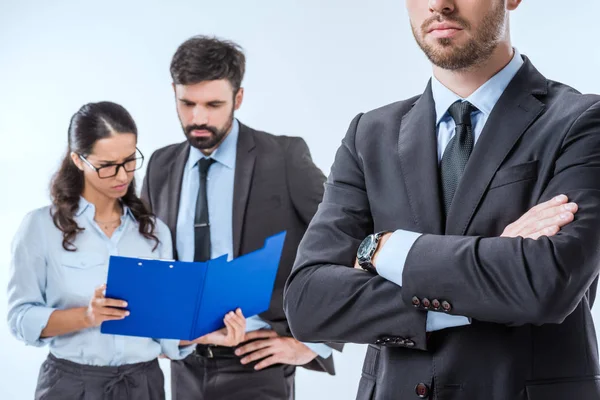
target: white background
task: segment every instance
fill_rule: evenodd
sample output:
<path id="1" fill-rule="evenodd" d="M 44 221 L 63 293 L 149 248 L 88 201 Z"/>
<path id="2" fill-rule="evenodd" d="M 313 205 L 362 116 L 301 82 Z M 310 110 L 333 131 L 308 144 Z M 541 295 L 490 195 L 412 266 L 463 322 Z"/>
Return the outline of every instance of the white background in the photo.
<path id="1" fill-rule="evenodd" d="M 5 321 L 7 271 L 10 258 L 10 242 L 25 212 L 48 204 L 48 182 L 65 150 L 69 118 L 83 103 L 107 100 L 118 102 L 130 111 L 139 125 L 139 146 L 147 156 L 160 146 L 184 140 L 175 110 L 168 69 L 171 56 L 180 43 L 194 34 L 213 34 L 236 41 L 247 50 L 246 101 L 237 115 L 247 125 L 274 133 L 303 136 L 309 144 L 316 164 L 328 174 L 335 152 L 353 115 L 422 92 L 430 73 L 430 65 L 414 43 L 402 0 L 334 0 L 126 1 L 107 0 L 100 2 L 62 1 L 0 0 L 0 222 L 0 314 Z M 597 47 L 599 0 L 525 0 L 512 17 L 513 42 L 548 78 L 565 82 L 581 91 L 600 93 L 600 52 Z M 0 399 L 31 399 L 39 367 L 48 350 L 28 347 L 9 335 L 6 323 L 0 323 Z M 365 347 L 349 344 L 343 354 L 335 354 L 337 377 L 299 370 L 297 382 L 297 399 L 354 399 Z"/>

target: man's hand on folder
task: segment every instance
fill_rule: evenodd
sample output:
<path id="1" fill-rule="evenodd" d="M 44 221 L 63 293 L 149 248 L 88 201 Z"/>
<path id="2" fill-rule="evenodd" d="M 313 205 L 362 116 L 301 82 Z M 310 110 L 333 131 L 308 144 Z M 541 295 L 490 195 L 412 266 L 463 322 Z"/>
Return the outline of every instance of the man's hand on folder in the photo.
<path id="1" fill-rule="evenodd" d="M 192 341 L 186 341 L 184 340 L 180 341 L 180 345 L 199 344 L 210 344 L 229 347 L 237 346 L 244 339 L 246 327 L 246 321 L 241 309 L 238 308 L 235 312 L 229 312 L 224 319 L 225 328 L 212 332 Z"/>
<path id="2" fill-rule="evenodd" d="M 95 289 L 94 293 L 85 311 L 85 321 L 88 327 L 96 327 L 101 325 L 103 321 L 116 320 L 120 320 L 129 315 L 129 311 L 118 309 L 121 308 L 127 307 L 127 303 L 125 301 L 107 298 L 105 296 L 106 283 Z"/>
<path id="3" fill-rule="evenodd" d="M 254 368 L 260 370 L 275 364 L 298 365 L 303 365 L 307 364 L 317 357 L 317 354 L 301 342 L 292 337 L 279 336 L 274 330 L 262 329 L 247 333 L 243 341 L 252 341 L 237 349 L 234 353 L 239 356 L 244 356 L 241 360 L 241 364 L 247 364 L 254 361 L 261 360 Z"/>

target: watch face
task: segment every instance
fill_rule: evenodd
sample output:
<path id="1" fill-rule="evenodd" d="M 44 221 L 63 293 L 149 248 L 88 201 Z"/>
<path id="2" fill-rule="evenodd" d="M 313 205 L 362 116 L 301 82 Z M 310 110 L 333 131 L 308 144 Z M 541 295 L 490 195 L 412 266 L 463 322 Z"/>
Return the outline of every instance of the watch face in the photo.
<path id="1" fill-rule="evenodd" d="M 374 245 L 375 240 L 373 235 L 369 235 L 363 241 L 359 247 L 357 253 L 357 257 L 360 259 L 364 259 L 368 258 L 372 249 Z"/>

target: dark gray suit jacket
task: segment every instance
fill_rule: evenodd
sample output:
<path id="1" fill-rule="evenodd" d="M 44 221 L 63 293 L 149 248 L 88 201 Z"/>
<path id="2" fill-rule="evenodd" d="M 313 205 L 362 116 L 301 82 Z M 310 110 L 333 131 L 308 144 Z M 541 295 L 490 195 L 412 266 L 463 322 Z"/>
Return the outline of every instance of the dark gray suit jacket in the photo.
<path id="1" fill-rule="evenodd" d="M 286 238 L 269 310 L 261 314 L 261 318 L 271 325 L 281 336 L 292 336 L 283 309 L 283 288 L 291 270 L 299 243 L 322 198 L 325 175 L 313 164 L 308 147 L 302 138 L 278 136 L 254 130 L 240 123 L 234 183 L 233 226 L 233 240 L 234 258 L 263 247 L 265 239 L 283 230 L 287 230 Z M 168 225 L 172 234 L 173 248 L 176 249 L 176 227 L 184 167 L 189 153 L 189 144 L 185 142 L 157 150 L 150 158 L 142 190 L 142 198 L 156 215 Z M 333 356 L 326 359 L 319 358 L 304 367 L 334 373 Z M 341 350 L 340 345 L 332 345 Z"/>
<path id="2" fill-rule="evenodd" d="M 494 108 L 473 151 L 446 220 L 443 216 L 439 185 L 434 104 L 430 85 L 422 96 L 403 101 L 355 117 L 335 159 L 322 202 L 300 246 L 284 300 L 292 331 L 299 340 L 369 343 L 358 399 L 414 399 L 419 382 L 429 386 L 429 398 L 444 400 L 533 400 L 600 399 L 600 380 L 597 344 L 591 312 L 600 264 L 600 96 L 583 95 L 562 84 L 545 79 L 525 57 L 525 62 Z M 410 250 L 404 267 L 402 287 L 352 267 L 359 242 L 369 233 L 398 229 L 423 233 Z M 535 205 L 562 193 L 580 206 L 574 221 L 556 235 L 537 240 L 499 237 L 505 227 Z M 472 325 L 439 331 L 426 338 L 426 310 L 472 317 Z"/>

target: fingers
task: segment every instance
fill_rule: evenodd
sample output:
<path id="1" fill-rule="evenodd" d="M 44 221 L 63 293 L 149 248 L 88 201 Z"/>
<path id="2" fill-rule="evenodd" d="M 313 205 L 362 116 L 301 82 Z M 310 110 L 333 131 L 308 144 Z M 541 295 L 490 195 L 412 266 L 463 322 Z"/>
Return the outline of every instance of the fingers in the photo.
<path id="1" fill-rule="evenodd" d="M 562 205 L 550 208 L 540 212 L 536 215 L 529 218 L 527 222 L 523 225 L 517 236 L 528 237 L 533 234 L 539 232 L 544 236 L 546 228 L 552 228 L 553 231 L 555 226 L 556 227 L 560 228 L 568 224 L 574 220 L 574 214 L 579 209 L 575 203 L 568 203 Z"/>
<path id="2" fill-rule="evenodd" d="M 256 351 L 248 355 L 240 360 L 241 364 L 246 364 L 250 363 L 254 361 L 260 360 L 267 357 L 275 354 L 276 352 L 274 347 L 273 346 L 269 346 L 269 347 L 259 350 Z"/>
<path id="3" fill-rule="evenodd" d="M 127 316 L 113 316 L 101 315 L 100 320 L 100 322 L 115 320 L 121 320 L 125 318 Z"/>
<path id="4" fill-rule="evenodd" d="M 125 310 L 121 310 L 108 307 L 105 307 L 98 309 L 99 316 L 100 315 L 104 317 L 107 316 L 122 319 L 130 315 L 130 312 Z"/>
<path id="5" fill-rule="evenodd" d="M 94 298 L 103 298 L 104 296 L 105 291 L 106 287 L 106 284 L 104 284 L 97 287 L 94 292 Z"/>
<path id="6" fill-rule="evenodd" d="M 560 205 L 565 204 L 568 202 L 568 198 L 565 194 L 561 194 L 549 200 L 532 207 L 530 211 L 534 213 L 540 212 L 549 208 L 555 207 Z"/>
<path id="7" fill-rule="evenodd" d="M 248 341 L 257 339 L 261 339 L 277 337 L 279 336 L 274 330 L 264 329 L 260 329 L 262 330 L 257 330 L 250 332 L 248 332 L 245 336 L 244 341 Z"/>
<path id="8" fill-rule="evenodd" d="M 261 370 L 270 366 L 283 363 L 279 355 L 273 355 L 273 356 L 266 358 L 257 364 L 254 368 L 256 370 Z"/>
<path id="9" fill-rule="evenodd" d="M 272 339 L 260 339 L 262 340 L 257 340 L 240 347 L 235 352 L 236 355 L 241 356 L 248 353 L 268 347 L 274 344 Z"/>
<path id="10" fill-rule="evenodd" d="M 93 304 L 99 307 L 110 307 L 123 308 L 128 306 L 127 302 L 120 300 L 112 299 L 102 297 L 104 298 L 96 298 L 93 300 Z"/>
<path id="11" fill-rule="evenodd" d="M 237 309 L 235 313 L 234 312 L 230 312 L 225 316 L 224 321 L 227 326 L 227 322 L 238 330 L 240 330 L 244 331 L 245 329 L 246 323 L 245 319 L 241 313 L 241 310 Z"/>
<path id="12" fill-rule="evenodd" d="M 232 315 L 234 313 L 229 313 L 226 317 L 224 321 L 226 326 L 227 333 L 224 345 L 229 346 L 235 346 L 239 344 L 243 340 L 245 332 L 245 323 L 241 323 L 235 320 L 236 317 Z"/>
<path id="13" fill-rule="evenodd" d="M 520 236 L 523 229 L 531 223 L 532 219 L 537 217 L 541 213 L 550 208 L 566 204 L 568 200 L 567 196 L 563 195 L 559 195 L 548 201 L 539 204 L 533 207 L 524 214 L 516 221 L 512 223 L 510 228 L 511 234 L 508 235 L 512 237 Z"/>
<path id="14" fill-rule="evenodd" d="M 541 236 L 551 236 L 557 233 L 561 228 L 574 220 L 574 215 L 578 210 L 578 204 L 568 202 L 568 197 L 564 195 L 559 195 L 550 200 L 533 207 L 517 220 L 508 226 L 506 228 L 501 236 L 510 237 L 538 238 Z"/>
<path id="15" fill-rule="evenodd" d="M 561 228 L 574 220 L 574 215 L 572 212 L 561 210 L 554 210 L 552 216 L 536 222 L 535 221 L 521 231 L 519 236 L 531 238 L 534 235 L 539 234 L 538 237 L 543 235 L 550 236 L 557 233 Z M 576 210 L 576 207 L 572 208 Z"/>

